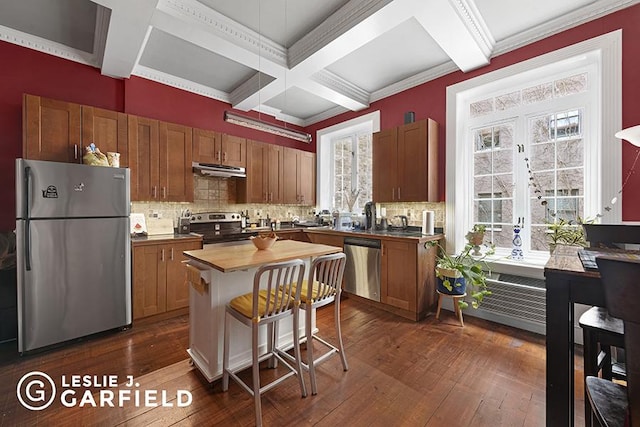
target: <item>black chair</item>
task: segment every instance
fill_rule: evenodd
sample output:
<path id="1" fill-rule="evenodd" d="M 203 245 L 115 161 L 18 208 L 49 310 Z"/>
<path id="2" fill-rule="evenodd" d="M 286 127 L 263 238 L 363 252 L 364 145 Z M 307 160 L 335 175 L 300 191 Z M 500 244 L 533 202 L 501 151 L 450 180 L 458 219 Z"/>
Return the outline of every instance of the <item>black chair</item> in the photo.
<path id="1" fill-rule="evenodd" d="M 624 327 L 624 343 L 626 351 L 627 368 L 626 387 L 607 380 L 592 376 L 586 377 L 585 390 L 594 416 L 601 426 L 640 426 L 640 311 L 637 306 L 640 299 L 640 284 L 638 280 L 640 273 L 640 259 L 635 260 L 612 256 L 603 256 L 595 259 L 601 275 L 605 296 L 606 306 L 610 314 L 622 320 Z"/>
<path id="2" fill-rule="evenodd" d="M 614 378 L 625 379 L 626 371 L 624 360 L 624 329 L 622 321 L 610 315 L 606 308 L 600 307 L 592 307 L 580 317 L 579 323 L 583 330 L 584 344 L 584 372 L 585 378 L 589 376 L 597 376 L 601 373 L 602 378 L 610 380 Z M 589 243 L 589 248 L 621 248 L 626 244 L 640 244 L 640 226 L 612 224 L 583 224 L 586 239 Z M 585 397 L 585 423 L 586 427 L 591 427 L 591 409 L 588 401 Z M 617 357 L 614 361 L 612 348 L 616 348 Z"/>

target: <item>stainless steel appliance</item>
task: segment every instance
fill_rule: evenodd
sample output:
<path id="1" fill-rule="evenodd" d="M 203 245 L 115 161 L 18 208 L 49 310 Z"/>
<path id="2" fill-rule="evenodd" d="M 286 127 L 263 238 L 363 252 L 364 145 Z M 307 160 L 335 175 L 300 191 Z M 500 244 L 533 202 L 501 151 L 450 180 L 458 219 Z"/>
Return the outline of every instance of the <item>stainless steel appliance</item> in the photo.
<path id="1" fill-rule="evenodd" d="M 192 167 L 194 172 L 198 172 L 204 175 L 209 176 L 224 177 L 228 178 L 235 177 L 246 178 L 246 169 L 243 167 L 238 167 L 216 164 L 192 162 Z"/>
<path id="2" fill-rule="evenodd" d="M 130 231 L 129 226 L 130 200 L 129 169 L 16 159 L 16 219 L 18 288 L 18 351 L 24 352 L 100 332 L 131 325 Z"/>
<path id="3" fill-rule="evenodd" d="M 248 240 L 250 236 L 258 234 L 258 229 L 242 229 L 242 216 L 240 213 L 220 212 L 204 212 L 193 214 L 190 223 L 190 228 L 191 232 L 203 235 L 203 243 L 204 245 Z"/>
<path id="4" fill-rule="evenodd" d="M 378 239 L 356 238 L 346 237 L 344 240 L 344 251 L 346 255 L 345 280 L 345 291 L 371 300 L 380 301 L 381 247 L 381 241 Z"/>
<path id="5" fill-rule="evenodd" d="M 370 201 L 365 204 L 365 230 L 375 230 L 376 226 L 376 210 L 374 202 Z"/>

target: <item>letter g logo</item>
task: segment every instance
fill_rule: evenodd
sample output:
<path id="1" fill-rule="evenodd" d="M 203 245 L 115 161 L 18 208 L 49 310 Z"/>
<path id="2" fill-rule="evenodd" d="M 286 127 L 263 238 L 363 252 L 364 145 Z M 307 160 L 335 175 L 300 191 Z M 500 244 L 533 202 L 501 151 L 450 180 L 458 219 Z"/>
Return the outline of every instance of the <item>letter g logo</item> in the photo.
<path id="1" fill-rule="evenodd" d="M 33 371 L 24 375 L 17 384 L 16 393 L 18 399 L 25 408 L 35 411 L 39 411 L 47 408 L 53 403 L 56 393 L 56 387 L 54 382 L 51 377 L 44 373 L 39 371 Z M 46 397 L 50 394 L 49 398 Z"/>

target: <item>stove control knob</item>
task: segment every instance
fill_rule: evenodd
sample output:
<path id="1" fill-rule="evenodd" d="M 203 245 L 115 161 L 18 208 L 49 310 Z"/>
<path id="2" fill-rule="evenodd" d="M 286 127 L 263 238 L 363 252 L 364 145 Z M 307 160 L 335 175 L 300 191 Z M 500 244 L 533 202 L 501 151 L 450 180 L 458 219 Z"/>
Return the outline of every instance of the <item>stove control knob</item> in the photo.
<path id="1" fill-rule="evenodd" d="M 198 220 L 202 219 L 202 218 L 199 214 L 197 217 Z"/>

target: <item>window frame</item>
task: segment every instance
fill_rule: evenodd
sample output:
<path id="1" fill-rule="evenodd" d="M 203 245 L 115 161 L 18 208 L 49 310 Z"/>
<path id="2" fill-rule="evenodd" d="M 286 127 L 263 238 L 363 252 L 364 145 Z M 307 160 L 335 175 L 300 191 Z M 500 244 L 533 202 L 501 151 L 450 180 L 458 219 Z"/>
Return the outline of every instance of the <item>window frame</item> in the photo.
<path id="1" fill-rule="evenodd" d="M 473 170 L 472 156 L 468 155 L 469 151 L 464 145 L 468 139 L 469 121 L 466 117 L 469 110 L 469 100 L 476 100 L 497 92 L 501 88 L 514 86 L 520 81 L 534 82 L 546 75 L 552 75 L 590 63 L 595 63 L 599 73 L 598 86 L 600 98 L 590 116 L 595 119 L 591 130 L 596 141 L 591 150 L 585 147 L 585 163 L 596 164 L 595 173 L 586 179 L 585 187 L 592 189 L 594 195 L 590 208 L 585 207 L 585 215 L 603 214 L 602 222 L 618 224 L 621 220 L 621 204 L 615 204 L 610 211 L 592 212 L 593 206 L 601 208 L 604 200 L 611 200 L 621 186 L 621 176 L 617 172 L 621 163 L 621 144 L 612 135 L 621 128 L 621 30 L 613 32 L 489 73 L 462 82 L 447 88 L 446 191 L 446 220 L 447 252 L 454 253 L 459 251 L 466 245 L 464 236 L 472 224 L 472 208 L 468 195 L 472 194 L 473 188 L 466 171 Z M 524 268 L 531 267 L 540 270 L 548 258 L 548 254 L 537 259 L 531 257 L 522 261 L 501 260 L 506 263 L 516 263 Z"/>
<path id="2" fill-rule="evenodd" d="M 334 182 L 333 179 L 333 141 L 342 137 L 368 132 L 372 133 L 380 131 L 380 111 L 378 110 L 344 122 L 339 123 L 329 127 L 318 130 L 316 134 L 317 148 L 317 153 L 316 160 L 317 164 L 316 203 L 316 210 L 321 209 L 333 209 L 333 202 L 332 198 Z"/>

